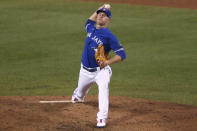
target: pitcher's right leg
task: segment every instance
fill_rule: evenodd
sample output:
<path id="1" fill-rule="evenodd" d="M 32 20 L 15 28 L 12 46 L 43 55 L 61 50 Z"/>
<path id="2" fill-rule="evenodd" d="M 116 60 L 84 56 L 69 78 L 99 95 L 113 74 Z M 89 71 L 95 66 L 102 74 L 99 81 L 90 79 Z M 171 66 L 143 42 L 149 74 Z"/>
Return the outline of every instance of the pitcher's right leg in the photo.
<path id="1" fill-rule="evenodd" d="M 86 74 L 90 72 L 88 72 L 82 68 L 81 68 L 79 76 L 78 85 L 78 86 L 74 91 L 72 97 L 72 99 L 73 103 L 78 102 L 83 102 L 84 100 L 85 95 L 87 94 L 90 88 L 93 83 L 93 82 L 92 78 L 90 74 Z"/>

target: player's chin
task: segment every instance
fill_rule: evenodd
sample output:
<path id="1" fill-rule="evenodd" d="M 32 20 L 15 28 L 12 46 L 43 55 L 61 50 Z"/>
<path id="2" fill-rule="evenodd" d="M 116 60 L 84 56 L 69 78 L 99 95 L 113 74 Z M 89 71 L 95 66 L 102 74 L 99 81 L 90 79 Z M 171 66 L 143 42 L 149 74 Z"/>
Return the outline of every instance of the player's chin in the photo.
<path id="1" fill-rule="evenodd" d="M 103 22 L 103 21 L 98 19 L 97 22 L 98 24 L 102 24 Z"/>
<path id="2" fill-rule="evenodd" d="M 97 21 L 97 24 L 101 26 L 104 26 L 105 24 L 105 23 L 101 21 Z"/>

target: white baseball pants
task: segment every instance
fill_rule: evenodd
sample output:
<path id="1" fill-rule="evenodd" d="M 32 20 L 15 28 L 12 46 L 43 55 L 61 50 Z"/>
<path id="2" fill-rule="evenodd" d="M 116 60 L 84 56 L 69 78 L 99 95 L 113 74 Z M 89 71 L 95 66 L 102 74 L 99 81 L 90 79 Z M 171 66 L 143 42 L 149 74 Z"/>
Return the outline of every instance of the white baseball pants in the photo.
<path id="1" fill-rule="evenodd" d="M 110 82 L 110 79 L 112 75 L 112 71 L 110 67 L 111 66 L 106 66 L 106 67 L 100 70 L 94 72 L 90 72 L 86 70 L 81 66 L 80 72 L 79 75 L 78 86 L 75 90 L 73 94 L 73 96 L 77 98 L 82 100 L 88 92 L 91 87 L 92 84 L 96 83 L 98 86 L 99 91 L 98 95 L 99 105 L 99 111 L 97 114 L 97 120 L 104 119 L 105 121 L 108 117 L 109 101 L 109 90 L 108 86 Z"/>

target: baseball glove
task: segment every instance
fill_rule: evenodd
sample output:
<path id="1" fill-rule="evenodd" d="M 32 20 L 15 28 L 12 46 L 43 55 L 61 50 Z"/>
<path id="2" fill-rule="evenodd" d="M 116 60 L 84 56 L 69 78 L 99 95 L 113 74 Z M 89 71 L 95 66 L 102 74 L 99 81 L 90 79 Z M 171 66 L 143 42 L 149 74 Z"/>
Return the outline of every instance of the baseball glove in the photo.
<path id="1" fill-rule="evenodd" d="M 104 64 L 106 60 L 110 59 L 110 57 L 108 53 L 105 53 L 104 48 L 104 46 L 100 45 L 97 47 L 97 50 L 95 54 L 95 58 L 98 64 L 101 68 L 104 68 L 105 65 Z"/>

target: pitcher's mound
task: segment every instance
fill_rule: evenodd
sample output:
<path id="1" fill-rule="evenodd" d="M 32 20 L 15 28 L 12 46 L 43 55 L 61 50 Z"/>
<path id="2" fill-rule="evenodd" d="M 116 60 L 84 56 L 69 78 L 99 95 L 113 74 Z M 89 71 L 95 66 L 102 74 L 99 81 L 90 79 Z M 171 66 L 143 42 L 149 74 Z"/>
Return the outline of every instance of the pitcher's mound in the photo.
<path id="1" fill-rule="evenodd" d="M 0 100 L 0 130 L 3 131 L 61 131 L 84 130 L 84 131 L 91 130 L 97 130 L 96 125 L 96 116 L 98 109 L 98 105 L 97 96 L 87 96 L 84 103 L 78 103 L 74 104 L 70 103 L 64 103 L 42 104 L 38 101 L 45 100 L 68 100 L 72 97 L 68 96 L 64 97 L 56 96 L 8 96 L 2 97 L 1 95 Z M 197 107 L 190 106 L 177 104 L 172 104 L 161 102 L 157 102 L 139 99 L 130 98 L 117 96 L 111 96 L 110 99 L 109 117 L 106 128 L 100 130 L 106 130 L 137 131 L 197 131 Z"/>

